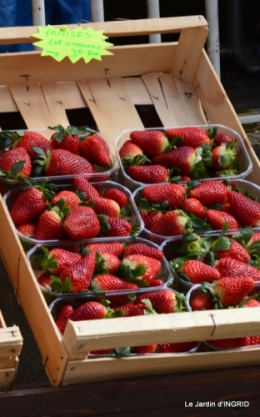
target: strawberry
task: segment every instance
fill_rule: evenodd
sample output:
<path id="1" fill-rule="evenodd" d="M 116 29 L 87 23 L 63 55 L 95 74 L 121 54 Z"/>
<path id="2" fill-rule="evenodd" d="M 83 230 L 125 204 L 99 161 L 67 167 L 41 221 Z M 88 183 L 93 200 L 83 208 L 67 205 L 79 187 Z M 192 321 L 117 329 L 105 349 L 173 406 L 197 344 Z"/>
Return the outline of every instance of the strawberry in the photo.
<path id="1" fill-rule="evenodd" d="M 157 350 L 158 345 L 156 344 L 150 344 L 152 345 L 138 346 L 132 348 L 132 353 L 137 354 L 148 354 L 155 353 Z"/>
<path id="2" fill-rule="evenodd" d="M 214 230 L 218 230 L 222 229 L 225 224 L 227 224 L 227 230 L 237 230 L 240 228 L 240 224 L 235 217 L 231 214 L 224 211 L 218 210 L 210 209 L 205 211 L 205 218 Z"/>
<path id="3" fill-rule="evenodd" d="M 245 262 L 249 261 L 251 258 L 249 254 L 245 248 L 238 242 L 234 239 L 230 237 L 223 237 L 221 236 L 212 244 L 211 249 L 212 250 L 217 254 L 218 258 L 230 257 L 231 258 L 239 260 Z"/>
<path id="4" fill-rule="evenodd" d="M 145 154 L 149 157 L 153 157 L 167 151 L 171 149 L 168 139 L 162 131 L 156 130 L 140 130 L 138 131 L 132 131 L 130 134 L 130 139 L 143 150 Z"/>
<path id="5" fill-rule="evenodd" d="M 165 289 L 161 291 L 158 291 L 148 292 L 137 296 L 135 303 L 136 304 L 137 303 L 138 304 L 147 299 L 150 300 L 151 303 L 155 311 L 159 314 L 165 314 L 177 312 L 181 310 L 180 301 L 174 291 L 170 289 Z"/>
<path id="6" fill-rule="evenodd" d="M 131 160 L 135 157 L 141 155 L 141 156 L 143 155 L 143 151 L 140 147 L 135 144 L 130 140 L 127 140 L 121 147 L 119 150 L 119 155 L 122 160 L 127 159 Z"/>
<path id="7" fill-rule="evenodd" d="M 205 282 L 211 282 L 220 279 L 220 273 L 215 267 L 208 265 L 201 261 L 194 259 L 184 261 L 180 268 L 177 269 L 180 277 L 185 279 L 189 281 L 194 284 Z"/>
<path id="8" fill-rule="evenodd" d="M 84 177 L 79 177 L 77 176 L 73 178 L 73 190 L 76 192 L 85 194 L 85 201 L 88 201 L 94 198 L 98 198 L 100 197 L 99 193 L 93 185 Z"/>
<path id="9" fill-rule="evenodd" d="M 52 278 L 51 277 L 49 273 L 46 272 L 37 277 L 37 281 L 40 286 L 50 291 L 51 289 Z"/>
<path id="10" fill-rule="evenodd" d="M 93 208 L 96 214 L 101 214 L 105 215 L 109 217 L 113 217 L 118 218 L 120 215 L 120 208 L 119 204 L 115 201 L 114 200 L 102 197 L 100 197 L 92 200 L 93 204 Z"/>
<path id="11" fill-rule="evenodd" d="M 197 346 L 197 342 L 177 342 L 175 343 L 169 343 L 160 345 L 159 350 L 158 348 L 158 353 L 175 353 L 188 352 L 193 349 Z"/>
<path id="12" fill-rule="evenodd" d="M 122 218 L 111 217 L 107 217 L 103 222 L 103 225 L 101 225 L 101 232 L 102 236 L 107 237 L 129 236 L 133 229 L 131 224 L 126 220 Z M 104 226 L 105 224 L 105 228 L 104 230 Z"/>
<path id="13" fill-rule="evenodd" d="M 142 242 L 137 242 L 129 245 L 125 247 L 124 252 L 124 257 L 126 257 L 133 254 L 138 254 L 153 258 L 158 260 L 162 260 L 163 256 L 163 251 L 158 248 L 154 247 Z"/>
<path id="14" fill-rule="evenodd" d="M 161 219 L 158 220 L 150 229 L 151 232 L 157 234 L 157 235 L 170 236 L 174 236 L 181 235 L 185 232 L 187 223 L 189 219 L 189 217 L 181 210 L 179 210 L 175 209 L 177 210 L 172 210 L 162 215 Z"/>
<path id="15" fill-rule="evenodd" d="M 159 185 L 151 185 L 143 188 L 143 197 L 150 203 L 156 203 L 160 204 L 166 202 L 167 202 L 167 208 L 172 209 L 179 207 L 183 202 L 185 198 L 185 191 L 186 191 L 184 186 L 179 184 L 163 184 Z"/>
<path id="16" fill-rule="evenodd" d="M 68 321 L 71 317 L 73 312 L 73 307 L 67 304 L 67 305 L 64 306 L 59 314 L 59 315 L 55 322 L 61 334 L 64 334 L 65 329 Z"/>
<path id="17" fill-rule="evenodd" d="M 75 192 L 68 190 L 61 190 L 63 191 L 59 191 L 51 200 L 50 203 L 53 207 L 56 206 L 59 200 L 63 199 L 64 201 L 65 206 L 75 207 L 79 205 L 81 201 L 77 194 Z"/>
<path id="18" fill-rule="evenodd" d="M 208 207 L 214 204 L 222 204 L 226 202 L 227 198 L 227 187 L 221 181 L 213 180 L 205 181 L 200 183 L 193 188 L 190 189 L 189 193 L 189 197 L 195 198 L 199 200 L 203 205 Z"/>
<path id="19" fill-rule="evenodd" d="M 91 174 L 95 172 L 91 164 L 84 158 L 69 151 L 62 149 L 54 149 L 46 153 L 42 152 L 38 152 L 38 155 L 34 161 L 35 165 L 39 165 L 43 169 L 46 176 L 72 175 L 87 174 Z"/>
<path id="20" fill-rule="evenodd" d="M 185 199 L 181 206 L 181 208 L 184 212 L 189 214 L 191 213 L 195 215 L 196 217 L 201 218 L 203 219 L 205 216 L 205 209 L 203 205 L 198 199 L 190 197 Z"/>
<path id="21" fill-rule="evenodd" d="M 80 155 L 87 159 L 91 163 L 103 167 L 108 167 L 112 165 L 109 146 L 103 138 L 97 135 L 93 134 L 83 139 L 80 144 L 79 151 Z"/>
<path id="22" fill-rule="evenodd" d="M 105 191 L 101 197 L 111 199 L 117 202 L 120 207 L 121 208 L 127 205 L 128 201 L 128 197 L 125 192 L 117 188 L 113 188 L 113 187 L 106 190 Z"/>
<path id="23" fill-rule="evenodd" d="M 70 282 L 69 288 L 70 292 L 77 292 L 84 291 L 89 289 L 92 277 L 94 272 L 95 266 L 95 252 L 90 252 L 87 254 L 72 265 L 67 267 L 63 269 L 59 276 L 61 282 L 65 281 Z"/>
<path id="24" fill-rule="evenodd" d="M 243 304 L 240 306 L 245 307 L 251 308 L 254 307 L 260 307 L 260 301 L 257 301 L 259 300 L 252 298 L 248 298 L 250 299 L 246 299 L 244 302 L 240 303 Z"/>
<path id="25" fill-rule="evenodd" d="M 233 166 L 235 162 L 236 155 L 236 151 L 233 143 L 224 143 L 223 145 L 217 146 L 212 149 L 211 150 L 211 156 L 212 160 L 210 166 L 210 167 L 215 169 L 216 170 L 225 169 Z"/>
<path id="26" fill-rule="evenodd" d="M 238 277 L 250 277 L 254 279 L 255 281 L 259 281 L 260 279 L 260 270 L 259 270 L 253 266 L 241 261 L 228 257 L 227 257 L 219 259 L 216 263 L 216 267 L 220 273 L 223 278 L 223 276 Z"/>
<path id="27" fill-rule="evenodd" d="M 74 127 L 70 126 L 69 125 L 66 129 L 60 125 L 58 125 L 53 127 L 48 127 L 56 132 L 51 136 L 51 145 L 53 149 L 61 149 L 69 151 L 74 154 L 77 154 L 79 150 L 80 144 L 80 139 L 78 135 L 83 131 Z"/>
<path id="28" fill-rule="evenodd" d="M 53 209 L 51 210 L 47 210 L 43 212 L 40 216 L 37 224 L 35 233 L 34 238 L 37 240 L 50 240 L 61 239 L 64 235 L 63 222 L 62 215 L 58 212 Z"/>
<path id="29" fill-rule="evenodd" d="M 29 177 L 32 171 L 32 166 L 30 157 L 27 151 L 23 148 L 15 148 L 6 151 L 3 155 L 0 160 L 0 173 L 3 172 L 7 178 Z"/>
<path id="30" fill-rule="evenodd" d="M 170 174 L 168 169 L 161 165 L 155 164 L 153 165 L 133 165 L 128 168 L 127 173 L 130 177 L 136 181 L 150 184 L 155 183 L 168 182 L 170 177 Z"/>
<path id="31" fill-rule="evenodd" d="M 85 239 L 92 238 L 96 237 L 99 233 L 100 229 L 100 224 L 98 219 L 93 209 L 89 207 L 85 206 L 76 206 L 78 207 L 73 207 L 67 215 L 63 223 L 63 227 L 68 236 L 73 239 Z"/>
<path id="32" fill-rule="evenodd" d="M 97 251 L 96 254 L 96 260 L 95 271 L 98 272 L 102 272 L 106 273 L 115 274 L 115 273 L 118 268 L 120 264 L 120 260 L 119 259 L 116 255 L 109 253 L 103 253 L 101 256 Z"/>
<path id="33" fill-rule="evenodd" d="M 258 227 L 260 224 L 260 203 L 238 192 L 234 191 L 228 191 L 228 200 L 230 204 L 232 211 L 238 220 L 243 226 L 247 226 Z"/>
<path id="34" fill-rule="evenodd" d="M 209 286 L 209 290 L 214 296 L 223 306 L 228 307 L 233 307 L 242 301 L 243 298 L 251 292 L 255 284 L 255 280 L 249 276 L 243 276 L 239 275 L 236 277 L 224 276 Z"/>
<path id="35" fill-rule="evenodd" d="M 98 254 L 110 253 L 115 255 L 119 257 L 122 253 L 124 249 L 124 244 L 121 242 L 102 242 L 98 243 L 92 243 L 85 245 L 84 249 L 86 250 L 89 249 L 95 251 L 100 253 Z"/>
<path id="36" fill-rule="evenodd" d="M 218 349 L 234 349 L 243 347 L 251 345 L 250 344 L 250 337 L 240 337 L 242 338 L 223 339 L 213 340 L 207 341 L 208 344 Z"/>
<path id="37" fill-rule="evenodd" d="M 158 164 L 163 166 L 167 168 L 173 168 L 178 169 L 181 175 L 189 176 L 195 179 L 199 177 L 204 176 L 205 170 L 204 165 L 202 161 L 202 156 L 193 148 L 189 146 L 181 146 L 178 148 L 176 148 L 169 152 L 156 156 L 152 160 L 153 164 Z"/>
<path id="38" fill-rule="evenodd" d="M 40 252 L 32 257 L 32 264 L 41 270 L 47 271 L 47 272 L 57 276 L 61 273 L 63 269 L 71 266 L 82 258 L 80 254 L 60 247 L 56 247 L 49 249 L 44 246 L 40 246 Z"/>
<path id="39" fill-rule="evenodd" d="M 196 127 L 182 127 L 178 128 L 171 128 L 166 130 L 165 133 L 169 140 L 175 139 L 177 138 L 181 138 L 181 146 L 189 146 L 194 148 L 198 148 L 200 146 L 204 144 L 210 144 L 210 139 L 208 133 L 204 130 L 200 128 Z"/>
<path id="40" fill-rule="evenodd" d="M 229 134 L 220 132 L 216 134 L 213 139 L 213 142 L 215 146 L 219 146 L 224 144 L 227 143 L 232 143 L 233 141 L 233 139 Z"/>
<path id="41" fill-rule="evenodd" d="M 140 273 L 136 272 L 136 279 L 145 281 L 146 283 L 150 285 L 150 282 L 156 278 L 161 269 L 161 262 L 158 260 L 144 255 L 138 254 L 132 254 L 124 257 L 121 263 L 121 268 L 123 268 L 125 273 L 131 274 L 132 270 L 137 271 L 137 267 L 142 266 L 144 267 L 140 271 Z"/>
<path id="42" fill-rule="evenodd" d="M 164 285 L 164 281 L 160 279 L 156 278 L 158 279 L 154 279 L 149 282 L 149 286 L 152 287 L 162 286 Z"/>
<path id="43" fill-rule="evenodd" d="M 26 222 L 28 223 L 23 223 L 19 225 L 16 226 L 17 231 L 21 233 L 23 235 L 27 237 L 34 238 L 36 229 L 36 225 L 35 224 L 31 222 Z"/>
<path id="44" fill-rule="evenodd" d="M 134 290 L 138 288 L 138 287 L 135 283 L 128 282 L 112 274 L 101 274 L 103 275 L 98 275 L 93 278 L 92 281 L 91 287 L 94 292 L 104 291 L 125 290 Z"/>
<path id="45" fill-rule="evenodd" d="M 108 311 L 106 307 L 102 304 L 100 302 L 94 301 L 88 301 L 83 304 L 79 307 L 74 310 L 70 317 L 70 319 L 74 321 L 89 320 L 103 319 L 107 317 L 108 315 Z"/>
<path id="46" fill-rule="evenodd" d="M 260 345 L 260 337 L 259 335 L 257 336 L 251 336 L 249 337 L 250 341 L 249 340 L 249 345 Z"/>
<path id="47" fill-rule="evenodd" d="M 15 225 L 33 221 L 37 219 L 46 209 L 48 205 L 48 199 L 52 197 L 53 193 L 51 189 L 44 181 L 39 188 L 30 187 L 25 189 L 21 190 L 18 194 L 13 205 L 10 210 L 10 215 Z"/>
<path id="48" fill-rule="evenodd" d="M 163 214 L 161 211 L 151 212 L 146 210 L 142 210 L 139 212 L 142 219 L 146 228 L 149 230 L 154 224 L 162 218 Z"/>
<path id="49" fill-rule="evenodd" d="M 192 300 L 190 302 L 190 306 L 194 312 L 195 311 L 208 310 L 214 309 L 214 304 L 213 297 L 207 294 L 202 293 L 192 298 Z"/>
<path id="50" fill-rule="evenodd" d="M 37 132 L 31 131 L 24 131 L 20 136 L 20 132 L 16 132 L 17 136 L 15 140 L 14 147 L 21 147 L 26 149 L 31 158 L 34 158 L 36 155 L 32 148 L 37 147 L 43 150 L 43 151 L 47 151 L 47 149 L 50 149 L 50 140 L 44 137 L 44 136 Z"/>

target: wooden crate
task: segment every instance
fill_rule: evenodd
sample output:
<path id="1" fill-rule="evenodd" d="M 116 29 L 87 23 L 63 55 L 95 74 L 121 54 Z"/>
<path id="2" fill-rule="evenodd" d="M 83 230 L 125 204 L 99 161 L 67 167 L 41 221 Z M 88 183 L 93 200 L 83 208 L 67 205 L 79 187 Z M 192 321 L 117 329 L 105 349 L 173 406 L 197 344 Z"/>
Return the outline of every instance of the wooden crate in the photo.
<path id="1" fill-rule="evenodd" d="M 152 106 L 163 126 L 172 126 L 211 123 L 223 124 L 237 131 L 243 139 L 254 166 L 253 172 L 246 178 L 258 184 L 260 175 L 259 162 L 232 106 L 205 52 L 204 47 L 208 31 L 207 23 L 203 16 L 186 17 L 91 24 L 94 29 L 104 29 L 108 37 L 116 37 L 176 33 L 180 35 L 177 41 L 158 44 L 137 44 L 112 47 L 113 56 L 103 57 L 102 61 L 92 61 L 86 65 L 82 60 L 72 65 L 67 58 L 59 63 L 48 57 L 41 57 L 39 51 L 16 54 L 3 54 L 0 58 L 1 71 L 0 76 L 0 112 L 19 112 L 30 130 L 58 124 L 67 125 L 69 121 L 66 113 L 68 109 L 88 108 L 98 128 L 112 144 L 115 138 L 123 129 L 144 128 L 144 123 L 137 110 L 138 106 Z M 212 339 L 260 334 L 259 309 L 248 309 L 178 313 L 159 316 L 149 316 L 88 322 L 69 323 L 63 337 L 59 334 L 38 286 L 9 216 L 1 200 L 0 209 L 1 237 L 0 244 L 1 253 L 11 280 L 41 352 L 44 364 L 52 384 L 57 385 L 144 375 L 208 369 L 223 367 L 255 365 L 260 363 L 260 348 L 252 348 L 235 351 L 137 357 L 118 359 L 109 358 L 87 359 L 88 350 L 131 345 L 142 345 L 152 342 L 167 342 Z M 0 40 L 2 44 L 32 41 L 30 35 L 37 32 L 37 28 L 0 28 Z"/>
<path id="2" fill-rule="evenodd" d="M 10 389 L 16 373 L 18 366 L 19 361 L 18 357 L 20 353 L 22 347 L 23 341 L 19 328 L 17 326 L 7 327 L 2 314 L 0 310 L 0 391 L 2 391 Z"/>

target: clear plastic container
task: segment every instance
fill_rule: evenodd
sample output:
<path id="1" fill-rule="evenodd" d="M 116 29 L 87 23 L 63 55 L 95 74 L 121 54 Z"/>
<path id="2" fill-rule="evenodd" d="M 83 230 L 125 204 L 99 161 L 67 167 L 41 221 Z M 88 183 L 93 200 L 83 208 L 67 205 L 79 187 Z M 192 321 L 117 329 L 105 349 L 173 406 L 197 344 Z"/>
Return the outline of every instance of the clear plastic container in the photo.
<path id="1" fill-rule="evenodd" d="M 141 294 L 148 291 L 163 289 L 173 284 L 173 277 L 171 268 L 164 256 L 161 261 L 161 268 L 156 277 L 156 279 L 160 279 L 163 283 L 159 286 L 141 287 L 134 290 L 126 290 L 108 291 L 102 293 L 102 298 L 106 298 L 108 296 L 114 298 L 119 295 L 123 296 L 126 294 Z M 80 243 L 78 246 L 73 242 L 69 243 L 65 242 L 57 242 L 55 245 L 54 243 L 45 245 L 39 244 L 30 249 L 27 253 L 27 257 L 35 275 L 35 279 L 45 272 L 45 271 L 37 269 L 33 263 L 33 257 L 42 253 L 42 246 L 46 247 L 49 250 L 57 247 L 74 252 L 78 249 L 80 249 Z M 39 284 L 39 286 L 48 304 L 58 297 L 63 297 L 66 299 L 73 299 L 78 296 L 84 299 L 94 298 L 95 296 L 94 291 L 88 291 L 80 293 L 59 293 L 45 288 Z M 126 248 L 133 243 L 144 243 L 149 246 L 158 249 L 160 248 L 153 243 L 138 237 L 137 238 L 133 238 L 121 240 L 114 238 L 109 240 L 104 238 L 99 240 L 99 243 L 118 242 L 122 242 Z M 84 245 L 93 243 L 97 243 L 97 239 L 93 239 L 84 242 Z M 118 258 L 123 260 L 123 254 Z"/>
<path id="2" fill-rule="evenodd" d="M 239 164 L 239 168 L 237 175 L 224 177 L 228 179 L 233 178 L 241 179 L 244 178 L 252 171 L 253 167 L 252 163 L 242 138 L 237 132 L 224 125 L 218 124 L 210 125 L 204 125 L 188 126 L 191 127 L 197 127 L 206 130 L 211 130 L 217 128 L 217 133 L 225 133 L 229 135 L 236 140 L 236 153 L 237 151 L 236 159 Z M 140 129 L 127 129 L 122 132 L 115 140 L 115 147 L 120 170 L 119 174 L 121 183 L 133 191 L 139 187 L 145 185 L 144 183 L 136 181 L 129 176 L 126 172 L 123 166 L 122 161 L 120 157 L 119 152 L 122 146 L 126 141 L 130 139 L 130 133 L 135 130 L 142 130 Z M 145 131 L 154 130 L 164 131 L 174 127 L 169 127 L 159 128 L 155 127 L 155 128 L 144 129 Z M 173 126 L 179 128 L 188 127 L 186 126 Z M 212 176 L 210 179 L 219 177 Z"/>
<path id="3" fill-rule="evenodd" d="M 244 179 L 237 179 L 225 180 L 218 178 L 217 181 L 223 181 L 227 182 L 228 180 L 228 185 L 233 189 L 238 189 L 241 194 L 248 193 L 255 197 L 258 202 L 260 202 L 260 187 L 256 184 L 248 181 Z M 144 226 L 141 235 L 145 238 L 154 242 L 159 245 L 166 241 L 170 239 L 173 240 L 179 240 L 181 237 L 181 235 L 171 236 L 160 235 L 154 233 L 149 230 Z M 139 208 L 140 201 L 143 196 L 143 189 L 152 185 L 148 185 L 144 185 L 135 190 L 132 195 L 138 210 L 138 206 Z M 204 231 L 203 234 L 208 235 L 215 235 L 216 233 L 220 233 L 221 230 L 215 230 L 211 229 L 208 231 Z M 234 230 L 228 230 L 231 232 L 242 230 L 242 225 L 241 228 Z M 158 186 L 162 186 L 164 184 L 158 184 Z M 253 228 L 256 230 L 260 229 L 260 228 Z"/>
<path id="4" fill-rule="evenodd" d="M 89 135 L 94 134 L 99 136 L 106 141 L 109 147 L 110 151 L 110 156 L 112 163 L 112 167 L 106 171 L 96 172 L 92 174 L 80 174 L 80 176 L 83 176 L 92 182 L 97 182 L 106 181 L 111 179 L 114 172 L 118 169 L 118 165 L 117 160 L 114 154 L 114 150 L 113 150 L 105 136 L 101 134 L 101 133 L 89 128 L 86 128 L 86 134 L 79 135 L 79 137 L 84 137 Z M 3 194 L 9 190 L 21 185 L 20 180 L 11 179 L 3 177 L 0 177 L 0 193 Z M 48 176 L 52 183 L 59 184 L 65 184 L 76 175 L 59 175 L 55 176 Z M 50 131 L 46 129 L 32 129 L 34 130 L 27 130 L 39 133 L 48 139 L 50 136 Z M 33 176 L 29 178 L 34 181 L 35 184 L 39 184 L 47 179 L 45 176 Z"/>
<path id="5" fill-rule="evenodd" d="M 101 182 L 95 182 L 91 183 L 97 190 L 101 194 L 106 190 L 112 188 L 116 188 L 124 192 L 128 198 L 129 212 L 127 215 L 127 219 L 132 226 L 136 228 L 135 236 L 139 235 L 143 228 L 143 222 L 141 217 L 138 211 L 132 196 L 130 192 L 126 188 L 119 184 L 112 181 L 105 181 Z M 17 233 L 22 243 L 25 245 L 26 249 L 34 245 L 39 244 L 44 245 L 53 243 L 56 244 L 60 243 L 60 240 L 39 240 L 32 238 L 26 236 L 22 234 L 17 230 Z M 19 192 L 21 192 L 22 188 L 17 188 L 9 191 L 3 196 L 4 203 L 9 211 L 14 203 L 17 196 Z M 61 184 L 56 185 L 57 187 L 57 192 L 58 192 L 64 189 L 68 190 L 72 189 L 72 182 L 68 182 L 65 186 L 65 184 L 61 185 Z M 103 241 L 104 237 L 100 236 L 93 239 L 93 241 Z M 127 237 L 116 237 L 116 239 L 119 240 L 131 239 L 131 236 Z M 106 241 L 113 241 L 115 237 L 106 237 Z M 73 240 L 68 237 L 63 240 L 65 241 L 70 242 Z"/>

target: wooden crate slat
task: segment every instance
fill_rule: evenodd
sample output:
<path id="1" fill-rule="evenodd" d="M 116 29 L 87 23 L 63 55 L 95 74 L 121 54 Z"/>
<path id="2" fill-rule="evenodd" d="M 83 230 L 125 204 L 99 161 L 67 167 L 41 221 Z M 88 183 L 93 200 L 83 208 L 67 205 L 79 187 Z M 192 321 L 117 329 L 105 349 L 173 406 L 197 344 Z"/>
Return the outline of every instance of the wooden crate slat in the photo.
<path id="1" fill-rule="evenodd" d="M 131 98 L 132 102 L 136 105 L 150 105 L 154 104 L 149 93 L 141 77 L 126 77 L 122 79 L 124 83 Z"/>
<path id="2" fill-rule="evenodd" d="M 0 357 L 0 369 L 13 368 L 17 367 L 17 363 L 18 359 L 16 356 L 3 356 L 5 357 Z"/>
<path id="3" fill-rule="evenodd" d="M 2 370 L 0 368 L 0 391 L 3 390 L 3 391 L 8 390 L 9 390 L 14 379 L 16 372 L 17 371 L 13 368 L 9 368 Z"/>
<path id="4" fill-rule="evenodd" d="M 78 83 L 81 91 L 95 120 L 99 130 L 105 135 L 113 149 L 114 140 L 125 128 L 143 128 L 142 122 L 131 99 L 123 81 L 121 78 L 106 79 L 82 81 Z"/>
<path id="5" fill-rule="evenodd" d="M 111 320 L 99 320 L 97 324 L 94 320 L 78 322 L 69 322 L 64 334 L 64 342 L 69 353 L 72 352 L 87 352 L 91 350 L 130 346 L 137 346 L 155 343 L 164 343 L 188 341 L 196 341 L 227 338 L 232 334 L 232 337 L 240 337 L 260 334 L 260 324 L 256 309 L 243 309 L 242 312 L 235 309 L 231 310 L 202 311 L 198 314 L 191 312 L 187 312 L 158 315 L 157 316 L 151 315 L 134 317 L 118 318 Z"/>
<path id="6" fill-rule="evenodd" d="M 0 357 L 10 356 L 14 356 L 19 355 L 22 347 L 23 341 L 23 339 L 20 332 L 19 327 L 15 326 L 10 327 L 2 328 L 0 330 Z"/>
<path id="7" fill-rule="evenodd" d="M 236 349 L 224 352 L 217 351 L 207 352 L 170 354 L 160 355 L 151 355 L 118 359 L 108 358 L 89 359 L 81 362 L 73 361 L 69 362 L 63 380 L 63 384 L 70 384 L 76 381 L 80 383 L 85 382 L 108 380 L 123 378 L 127 375 L 129 378 L 147 375 L 157 375 L 170 373 L 187 372 L 211 369 L 219 369 L 222 367 L 236 367 L 256 365 L 260 363 L 259 348 L 252 347 L 244 349 Z"/>
<path id="8" fill-rule="evenodd" d="M 65 127 L 69 126 L 69 121 L 65 111 L 66 109 L 63 102 L 62 98 L 56 88 L 59 85 L 56 83 L 45 83 L 47 84 L 42 84 L 42 89 L 48 108 L 51 113 L 55 118 L 56 122 L 54 126 L 60 124 Z M 73 94 L 71 97 L 73 101 Z M 53 125 L 50 126 L 53 127 Z"/>
<path id="9" fill-rule="evenodd" d="M 0 105 L 0 113 L 16 112 L 20 111 L 19 110 L 14 100 L 8 87 L 6 86 L 0 86 L 0 98 L 1 96 Z"/>

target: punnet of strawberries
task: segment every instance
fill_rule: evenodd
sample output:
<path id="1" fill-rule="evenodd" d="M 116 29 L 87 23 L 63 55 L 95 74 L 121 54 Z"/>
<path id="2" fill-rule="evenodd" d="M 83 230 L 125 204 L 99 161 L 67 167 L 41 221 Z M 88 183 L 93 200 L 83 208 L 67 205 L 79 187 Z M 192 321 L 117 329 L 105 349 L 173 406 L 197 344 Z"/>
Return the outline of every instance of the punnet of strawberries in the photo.
<path id="1" fill-rule="evenodd" d="M 96 294 L 135 292 L 145 290 L 150 287 L 157 289 L 170 284 L 173 279 L 169 265 L 158 246 L 140 238 L 134 238 L 130 240 L 120 241 L 113 240 L 109 242 L 105 239 L 101 241 L 82 244 L 67 244 L 56 246 L 36 246 L 28 252 L 28 259 L 34 271 L 36 279 L 48 301 L 52 299 L 50 295 L 83 293 L 91 295 Z"/>
<path id="2" fill-rule="evenodd" d="M 203 126 L 187 126 L 171 128 L 159 128 L 127 131 L 122 133 L 115 141 L 118 156 L 123 174 L 132 180 L 133 184 L 146 184 L 179 181 L 185 181 L 193 179 L 201 179 L 206 178 L 244 176 L 248 174 L 252 168 L 251 161 L 239 135 L 234 131 L 224 126 L 216 125 L 214 126 L 207 125 Z"/>
<path id="3" fill-rule="evenodd" d="M 129 191 L 119 184 L 109 181 L 90 183 L 85 177 L 75 176 L 69 185 L 55 185 L 47 179 L 38 186 L 29 186 L 8 191 L 4 196 L 4 200 L 8 208 L 10 216 L 22 241 L 29 243 L 46 242 L 64 240 L 71 240 L 76 241 L 97 238 L 107 238 L 116 237 L 121 238 L 139 234 L 143 226 L 142 221 Z"/>
<path id="4" fill-rule="evenodd" d="M 102 178 L 104 173 L 108 174 L 104 179 L 109 179 L 110 175 L 114 168 L 115 162 L 111 150 L 105 137 L 99 133 L 85 126 L 80 127 L 68 126 L 66 128 L 60 125 L 48 128 L 53 130 L 54 132 L 50 139 L 44 136 L 44 130 L 41 134 L 37 131 L 28 130 L 24 131 L 0 131 L 0 150 L 4 151 L 0 159 L 0 176 L 8 182 L 23 182 L 28 178 L 40 179 L 46 177 L 70 177 L 73 175 L 84 175 L 91 180 Z"/>
<path id="5" fill-rule="evenodd" d="M 124 318 L 145 315 L 151 315 L 177 313 L 185 310 L 184 300 L 183 295 L 167 288 L 161 290 L 132 295 L 131 298 L 127 296 L 114 296 L 103 298 L 87 300 L 78 299 L 71 302 L 60 298 L 54 301 L 50 308 L 52 315 L 59 330 L 63 335 L 65 330 L 68 320 L 76 321 L 87 320 L 110 319 L 116 317 L 120 317 Z M 95 350 L 90 352 L 90 355 L 113 355 L 117 357 L 126 357 L 131 355 L 150 354 L 179 353 L 195 351 L 198 346 L 198 341 L 192 341 L 190 342 L 180 342 L 159 344 L 157 343 L 147 345 Z"/>
<path id="6" fill-rule="evenodd" d="M 260 227 L 260 190 L 256 185 L 245 180 L 230 180 L 208 179 L 210 180 L 190 181 L 184 184 L 163 184 L 145 185 L 138 188 L 133 195 L 140 214 L 143 220 L 147 236 L 154 239 L 158 243 L 162 243 L 166 238 L 181 236 L 187 232 L 193 231 L 199 234 L 204 233 L 210 233 L 222 230 L 225 223 L 228 231 L 236 231 L 248 226 L 256 229 Z"/>

